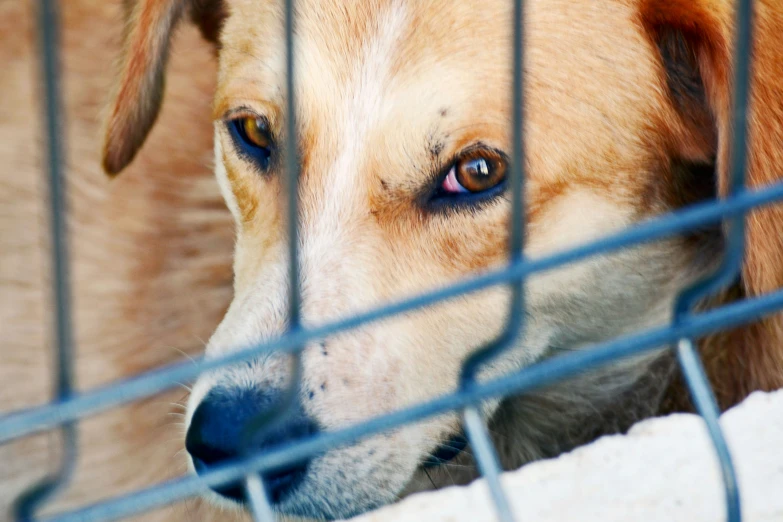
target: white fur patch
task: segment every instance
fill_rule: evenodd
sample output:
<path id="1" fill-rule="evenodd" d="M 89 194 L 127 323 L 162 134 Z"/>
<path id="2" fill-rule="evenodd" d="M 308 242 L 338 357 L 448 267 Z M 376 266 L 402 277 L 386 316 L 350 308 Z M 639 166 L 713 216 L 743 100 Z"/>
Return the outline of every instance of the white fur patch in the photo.
<path id="1" fill-rule="evenodd" d="M 397 4 L 378 16 L 378 32 L 365 42 L 349 81 L 344 84 L 339 92 L 332 92 L 330 97 L 338 103 L 333 113 L 340 118 L 333 125 L 338 134 L 338 149 L 334 162 L 325 166 L 323 192 L 318 195 L 316 217 L 301 225 L 307 229 L 301 233 L 303 244 L 301 254 L 304 268 L 302 273 L 308 280 L 308 288 L 312 290 L 310 301 L 317 309 L 306 305 L 303 316 L 316 316 L 318 321 L 325 321 L 338 315 L 341 307 L 332 302 L 320 307 L 317 303 L 319 294 L 351 296 L 344 288 L 332 288 L 336 279 L 333 274 L 317 269 L 329 258 L 339 265 L 352 257 L 343 253 L 347 249 L 345 227 L 351 222 L 346 215 L 351 207 L 349 202 L 357 198 L 357 191 L 363 177 L 361 161 L 365 154 L 369 134 L 392 108 L 384 97 L 390 81 L 390 68 L 395 52 L 407 23 L 407 13 L 403 5 Z M 309 85 L 328 85 L 335 80 L 324 78 L 308 78 Z M 331 73 L 322 71 L 325 76 Z"/>
<path id="2" fill-rule="evenodd" d="M 215 175 L 222 195 L 232 215 L 237 223 L 241 223 L 241 215 L 237 201 L 232 189 L 223 160 L 222 147 L 219 134 L 218 124 L 216 121 L 215 126 L 214 143 L 215 165 Z"/>

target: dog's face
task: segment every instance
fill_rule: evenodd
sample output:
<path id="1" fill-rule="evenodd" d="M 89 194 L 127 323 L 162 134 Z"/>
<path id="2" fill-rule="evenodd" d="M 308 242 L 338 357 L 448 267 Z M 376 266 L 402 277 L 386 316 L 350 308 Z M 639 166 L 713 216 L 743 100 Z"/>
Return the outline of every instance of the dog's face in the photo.
<path id="1" fill-rule="evenodd" d="M 299 2 L 296 30 L 296 94 L 301 168 L 299 201 L 302 313 L 304 325 L 319 325 L 451 283 L 507 263 L 511 102 L 511 1 L 480 2 L 359 2 L 355 3 Z M 616 231 L 668 208 L 674 196 L 663 181 L 670 174 L 668 140 L 676 117 L 661 83 L 660 65 L 630 6 L 569 2 L 530 2 L 530 31 L 526 48 L 527 256 L 536 257 Z M 237 224 L 235 301 L 206 349 L 210 358 L 283 334 L 286 328 L 288 281 L 284 158 L 285 46 L 280 6 L 239 1 L 229 3 L 220 53 L 220 79 L 215 106 L 215 149 L 218 180 Z M 467 355 L 497 335 L 507 317 L 508 291 L 494 288 L 347 332 L 304 349 L 301 398 L 304 414 L 324 430 L 333 430 L 454 390 L 460 368 Z M 692 251 L 676 239 L 536 275 L 527 282 L 527 314 L 523 339 L 513 354 L 501 359 L 489 372 L 516 370 L 549 355 L 556 348 L 573 348 L 665 319 L 673 297 L 691 271 Z M 301 483 L 278 503 L 282 513 L 343 517 L 395 499 L 425 459 L 460 429 L 452 414 L 329 452 L 312 460 Z M 190 401 L 191 413 L 216 386 L 227 396 L 244 388 L 278 389 L 288 384 L 289 366 L 281 357 L 262 357 L 250 364 L 201 377 Z M 693 160 L 707 160 L 694 142 Z"/>
<path id="2" fill-rule="evenodd" d="M 507 262 L 510 207 L 512 1 L 394 1 L 330 2 L 298 0 L 295 30 L 296 100 L 300 162 L 299 197 L 299 251 L 303 325 L 321 325 L 503 266 Z M 527 1 L 525 51 L 525 255 L 533 259 L 613 232 L 709 194 L 717 151 L 714 122 L 704 125 L 701 105 L 708 96 L 693 55 L 662 52 L 692 42 L 677 35 L 656 42 L 636 2 L 540 1 Z M 277 2 L 234 0 L 225 4 L 219 51 L 220 71 L 215 106 L 215 171 L 226 202 L 236 220 L 235 298 L 221 324 L 207 345 L 207 357 L 217 357 L 283 334 L 287 329 L 288 275 L 284 157 L 286 90 L 283 9 Z M 296 424 L 278 432 L 275 441 L 343 427 L 453 391 L 465 357 L 500 333 L 507 318 L 510 294 L 506 288 L 492 288 L 354 329 L 304 348 L 301 388 Z M 533 275 L 526 280 L 524 332 L 514 349 L 484 369 L 485 378 L 522 368 L 564 349 L 573 349 L 666 320 L 678 289 L 708 269 L 705 241 L 693 236 L 655 242 Z M 272 478 L 281 487 L 272 497 L 281 513 L 329 518 L 349 516 L 394 500 L 434 451 L 460 431 L 456 414 L 430 419 L 318 455 L 290 476 Z M 227 453 L 242 419 L 264 410 L 290 382 L 290 361 L 284 356 L 264 356 L 246 364 L 201 376 L 189 401 L 190 449 L 198 470 Z M 489 419 L 499 406 L 494 401 L 482 409 Z M 575 386 L 570 393 L 590 395 Z"/>

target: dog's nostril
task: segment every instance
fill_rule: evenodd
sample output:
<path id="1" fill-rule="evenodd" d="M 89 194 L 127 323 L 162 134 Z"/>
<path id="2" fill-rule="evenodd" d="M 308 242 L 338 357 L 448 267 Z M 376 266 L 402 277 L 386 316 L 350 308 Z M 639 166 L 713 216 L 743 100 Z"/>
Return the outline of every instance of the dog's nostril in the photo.
<path id="1" fill-rule="evenodd" d="M 254 433 L 248 431 L 248 427 L 258 418 L 275 408 L 282 396 L 281 392 L 250 389 L 216 388 L 209 393 L 194 412 L 186 437 L 185 445 L 198 473 L 203 473 L 215 466 L 247 455 L 282 446 L 317 433 L 319 428 L 304 412 L 301 405 L 297 405 L 294 411 L 287 414 L 286 418 L 272 428 Z M 309 461 L 294 463 L 287 467 L 263 473 L 262 478 L 272 500 L 277 503 L 301 483 L 306 474 Z M 239 502 L 244 501 L 244 490 L 240 483 L 214 489 L 216 492 Z"/>

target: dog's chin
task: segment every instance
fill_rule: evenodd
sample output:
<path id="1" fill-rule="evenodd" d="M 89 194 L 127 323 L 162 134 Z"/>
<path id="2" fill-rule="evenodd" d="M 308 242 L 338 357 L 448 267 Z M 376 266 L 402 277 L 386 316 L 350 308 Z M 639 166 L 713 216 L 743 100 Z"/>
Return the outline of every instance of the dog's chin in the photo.
<path id="1" fill-rule="evenodd" d="M 463 450 L 464 444 L 456 435 L 422 459 L 423 463 L 410 471 L 408 482 L 398 476 L 393 482 L 399 485 L 397 489 L 388 482 L 381 481 L 374 487 L 372 483 L 379 479 L 380 470 L 376 469 L 372 476 L 375 480 L 363 481 L 358 489 L 357 484 L 340 487 L 338 483 L 343 482 L 336 476 L 333 481 L 319 475 L 306 477 L 302 484 L 281 498 L 273 500 L 272 508 L 280 521 L 321 520 L 338 520 L 352 518 L 382 507 L 412 493 L 454 484 L 458 470 L 463 468 L 462 462 L 467 455 Z M 245 519 L 250 509 L 244 493 L 244 480 L 205 490 L 201 496 L 203 500 L 227 514 L 226 520 Z M 187 457 L 187 465 L 191 474 L 200 475 L 192 459 Z M 331 462 L 327 467 L 332 469 L 335 463 Z M 449 464 L 455 464 L 456 469 Z"/>
<path id="2" fill-rule="evenodd" d="M 247 510 L 246 503 L 238 501 L 212 490 L 201 493 L 201 498 L 213 506 L 224 512 L 236 514 L 238 516 Z"/>
<path id="3" fill-rule="evenodd" d="M 201 498 L 213 506 L 225 512 L 236 514 L 238 518 L 247 508 L 246 503 L 241 498 L 244 494 L 241 483 L 236 483 L 214 489 L 209 489 L 201 493 Z M 188 473 L 199 477 L 199 475 L 192 458 L 188 457 L 187 460 Z"/>
<path id="4" fill-rule="evenodd" d="M 293 493 L 280 501 L 272 504 L 272 508 L 279 522 L 318 521 L 332 521 L 352 518 L 389 504 L 393 499 L 374 502 L 364 501 L 362 506 L 358 506 L 350 499 L 341 500 L 333 498 L 326 501 L 317 495 L 309 495 L 307 491 Z M 249 513 L 250 507 L 244 496 L 242 481 L 203 492 L 201 497 L 210 504 L 230 515 L 236 515 L 236 519 L 240 519 L 244 513 Z"/>

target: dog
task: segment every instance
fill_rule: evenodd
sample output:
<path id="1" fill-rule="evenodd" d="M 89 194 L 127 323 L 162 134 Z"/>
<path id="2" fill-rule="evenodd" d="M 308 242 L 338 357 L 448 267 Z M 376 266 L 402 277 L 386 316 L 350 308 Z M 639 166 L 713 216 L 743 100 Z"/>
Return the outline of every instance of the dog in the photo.
<path id="1" fill-rule="evenodd" d="M 512 2 L 505 0 L 462 2 L 379 0 L 351 3 L 300 0 L 296 3 L 295 46 L 297 131 L 300 166 L 298 233 L 302 325 L 317 326 L 505 266 L 509 259 Z M 662 214 L 727 194 L 732 127 L 734 4 L 727 0 L 620 0 L 603 2 L 530 0 L 525 6 L 525 256 L 532 260 L 607 235 Z M 120 72 L 105 126 L 102 166 L 112 176 L 152 154 L 142 148 L 161 110 L 171 35 L 185 17 L 193 21 L 218 57 L 212 117 L 214 169 L 220 191 L 234 221 L 233 300 L 206 347 L 206 358 L 219 357 L 281 335 L 288 329 L 288 264 L 285 179 L 286 94 L 284 16 L 280 1 L 141 0 L 129 8 Z M 188 398 L 182 456 L 197 474 L 240 456 L 354 424 L 455 390 L 465 358 L 501 333 L 511 304 L 509 288 L 498 286 L 356 328 L 304 347 L 299 392 L 286 421 L 247 439 L 244 427 L 279 404 L 291 382 L 291 359 L 278 353 L 200 376 Z M 710 228 L 605 254 L 532 275 L 525 280 L 524 330 L 512 349 L 482 367 L 480 379 L 492 379 L 568 351 L 584 350 L 601 341 L 670 322 L 679 292 L 719 267 L 725 242 L 721 228 Z M 283 516 L 325 519 L 346 518 L 383 505 L 411 492 L 472 480 L 477 475 L 455 412 L 422 421 L 330 451 L 262 476 L 276 511 Z M 692 408 L 667 346 L 522 396 L 484 402 L 481 407 L 505 469 L 558 454 L 651 415 Z M 747 184 L 752 190 L 776 182 L 783 149 L 783 58 L 783 8 L 766 0 L 756 2 Z M 783 387 L 783 316 L 779 313 L 744 327 L 708 336 L 700 342 L 702 358 L 721 407 L 732 406 L 753 390 Z M 735 284 L 699 305 L 704 310 L 783 287 L 783 208 L 774 205 L 748 214 L 745 262 Z M 208 506 L 238 507 L 245 499 L 241 483 L 217 488 L 199 507 L 219 519 L 234 518 Z M 191 128 L 175 126 L 177 140 L 189 140 Z"/>

